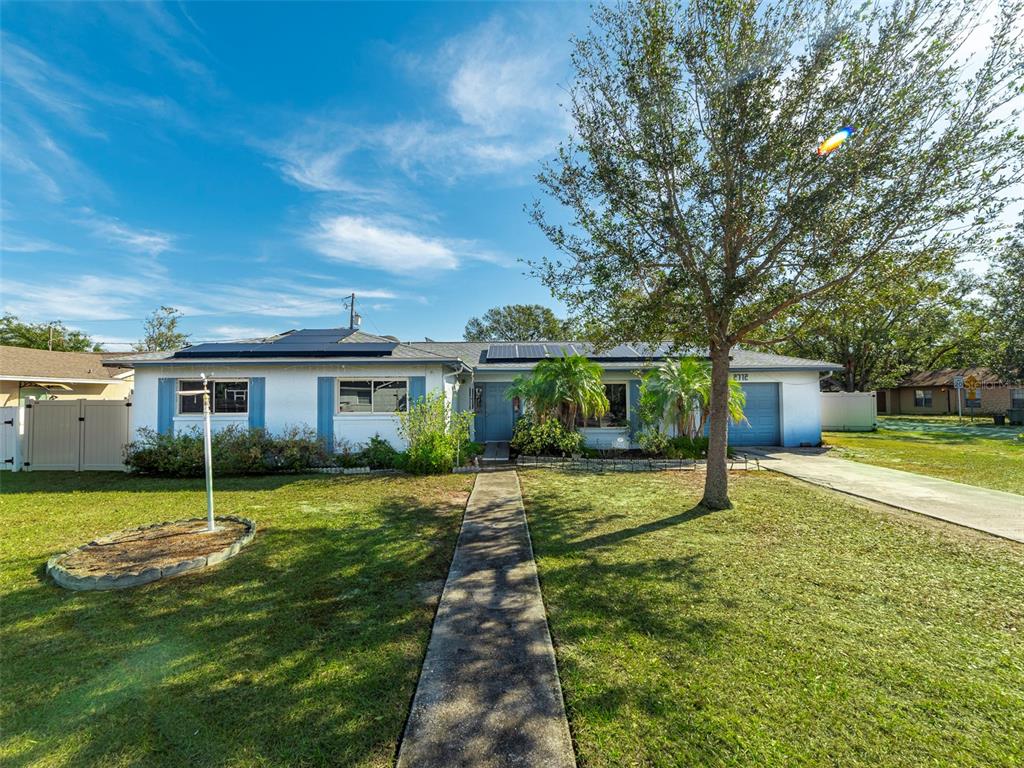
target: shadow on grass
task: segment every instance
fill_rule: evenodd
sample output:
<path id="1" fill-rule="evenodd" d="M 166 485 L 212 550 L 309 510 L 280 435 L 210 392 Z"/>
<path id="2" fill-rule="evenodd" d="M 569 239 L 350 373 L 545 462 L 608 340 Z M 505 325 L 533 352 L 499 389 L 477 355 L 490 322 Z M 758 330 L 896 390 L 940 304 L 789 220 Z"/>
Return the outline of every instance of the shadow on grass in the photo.
<path id="1" fill-rule="evenodd" d="M 432 601 L 446 574 L 458 526 L 458 510 L 428 505 L 416 497 L 392 497 L 368 507 L 365 517 L 332 526 L 327 515 L 298 516 L 260 529 L 254 542 L 241 555 L 214 569 L 131 590 L 99 593 L 72 593 L 43 582 L 7 593 L 3 599 L 5 765 L 22 767 L 42 760 L 71 765 L 221 765 L 235 762 L 284 765 L 390 764 L 416 680 L 433 613 Z"/>
<path id="2" fill-rule="evenodd" d="M 73 492 L 78 493 L 101 492 L 160 492 L 205 489 L 205 478 L 169 478 L 145 476 L 121 472 L 20 471 L 0 473 L 0 494 L 52 493 Z M 226 476 L 214 478 L 215 490 L 270 490 L 284 487 L 299 481 L 315 478 L 325 479 L 336 476 L 319 473 L 301 473 L 252 476 Z M 347 480 L 370 479 L 374 477 L 340 476 Z"/>
<path id="3" fill-rule="evenodd" d="M 636 707 L 660 718 L 667 702 L 649 677 L 629 677 L 628 685 L 612 682 L 621 675 L 594 675 L 572 649 L 586 643 L 626 642 L 640 654 L 642 647 L 670 647 L 677 662 L 684 665 L 712 654 L 730 631 L 730 623 L 711 616 L 705 606 L 719 599 L 712 575 L 703 565 L 702 553 L 686 547 L 658 547 L 644 539 L 673 529 L 683 537 L 686 527 L 714 513 L 698 504 L 677 514 L 639 524 L 622 526 L 622 522 L 635 520 L 635 516 L 606 511 L 600 498 L 581 500 L 579 496 L 550 491 L 541 486 L 530 488 L 526 504 L 546 603 L 551 613 L 551 623 L 573 728 L 572 711 L 600 711 L 603 717 L 620 717 Z M 716 755 L 714 743 L 707 745 L 709 757 Z M 629 482 L 640 480 L 631 474 Z"/>

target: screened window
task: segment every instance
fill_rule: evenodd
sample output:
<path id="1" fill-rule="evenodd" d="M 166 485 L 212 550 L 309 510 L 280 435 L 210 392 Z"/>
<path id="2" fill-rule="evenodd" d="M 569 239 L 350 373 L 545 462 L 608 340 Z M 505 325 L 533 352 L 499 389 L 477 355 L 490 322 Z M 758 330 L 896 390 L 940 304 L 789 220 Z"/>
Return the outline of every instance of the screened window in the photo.
<path id="1" fill-rule="evenodd" d="M 215 414 L 246 414 L 248 410 L 248 380 L 209 380 L 212 388 L 211 412 Z M 203 398 L 202 394 L 191 395 L 179 394 L 178 398 L 179 402 L 178 414 L 203 414 Z M 199 391 L 204 388 L 204 382 L 200 380 L 178 380 L 178 392 Z"/>
<path id="2" fill-rule="evenodd" d="M 360 380 L 358 381 L 341 381 L 339 388 L 339 412 L 345 413 L 372 412 L 372 394 L 373 382 L 368 380 Z"/>
<path id="3" fill-rule="evenodd" d="M 623 427 L 628 426 L 627 387 L 625 383 L 604 384 L 605 394 L 609 402 L 610 407 L 608 412 L 600 418 L 591 417 L 584 420 L 578 417 L 577 422 L 578 426 L 593 427 Z"/>
<path id="4" fill-rule="evenodd" d="M 408 406 L 408 382 L 404 379 L 377 379 L 373 380 L 339 380 L 338 413 L 393 413 L 406 411 Z"/>
<path id="5" fill-rule="evenodd" d="M 1024 409 L 1024 388 L 1016 388 L 1011 391 L 1011 407 L 1014 409 Z"/>
<path id="6" fill-rule="evenodd" d="M 914 407 L 932 407 L 932 390 L 915 390 L 914 401 Z"/>

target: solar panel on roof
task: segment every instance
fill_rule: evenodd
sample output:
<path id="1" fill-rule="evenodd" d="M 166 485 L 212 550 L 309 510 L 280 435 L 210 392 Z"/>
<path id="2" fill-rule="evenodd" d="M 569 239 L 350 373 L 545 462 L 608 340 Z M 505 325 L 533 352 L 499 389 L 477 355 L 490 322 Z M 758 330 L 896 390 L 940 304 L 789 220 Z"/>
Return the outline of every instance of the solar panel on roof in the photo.
<path id="1" fill-rule="evenodd" d="M 549 358 L 556 358 L 565 355 L 582 355 L 594 360 L 608 362 L 628 362 L 663 357 L 671 351 L 671 345 L 666 343 L 655 345 L 635 343 L 626 343 L 615 345 L 607 349 L 595 351 L 592 344 L 581 342 L 547 342 L 545 343 L 495 343 L 488 346 L 486 356 L 487 362 L 533 362 Z"/>
<path id="2" fill-rule="evenodd" d="M 188 347 L 176 353 L 174 358 L 261 357 L 378 357 L 388 355 L 398 346 L 398 342 L 360 342 L 338 343 L 355 332 L 350 329 L 302 329 L 265 342 L 223 343 L 211 342 Z"/>

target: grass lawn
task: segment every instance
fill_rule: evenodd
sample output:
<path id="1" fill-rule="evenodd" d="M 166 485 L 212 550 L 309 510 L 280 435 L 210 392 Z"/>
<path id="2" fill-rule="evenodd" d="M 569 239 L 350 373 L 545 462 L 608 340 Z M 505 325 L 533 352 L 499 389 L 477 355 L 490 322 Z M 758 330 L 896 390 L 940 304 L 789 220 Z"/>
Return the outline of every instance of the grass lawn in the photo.
<path id="1" fill-rule="evenodd" d="M 202 481 L 135 479 L 120 474 L 4 473 L 0 509 L 0 582 L 3 664 L 0 686 L 0 762 L 6 766 L 391 766 L 428 640 L 433 611 L 452 554 L 471 478 L 354 478 L 299 476 L 221 480 L 217 489 L 218 513 L 247 515 L 258 521 L 257 539 L 238 556 L 214 569 L 122 592 L 68 593 L 44 579 L 45 559 L 100 534 L 139 524 L 205 514 Z"/>
<path id="2" fill-rule="evenodd" d="M 734 510 L 707 513 L 696 507 L 702 476 L 688 473 L 581 475 L 538 470 L 521 474 L 529 520 L 580 766 L 849 766 L 993 768 L 1024 765 L 1024 547 L 905 515 L 899 516 L 849 502 L 827 492 L 767 473 L 733 476 Z"/>
<path id="3" fill-rule="evenodd" d="M 834 455 L 871 464 L 924 474 L 977 486 L 1024 494 L 1024 444 L 1005 437 L 991 437 L 983 434 L 931 431 L 886 430 L 883 420 L 877 432 L 823 432 L 824 443 L 835 448 Z"/>

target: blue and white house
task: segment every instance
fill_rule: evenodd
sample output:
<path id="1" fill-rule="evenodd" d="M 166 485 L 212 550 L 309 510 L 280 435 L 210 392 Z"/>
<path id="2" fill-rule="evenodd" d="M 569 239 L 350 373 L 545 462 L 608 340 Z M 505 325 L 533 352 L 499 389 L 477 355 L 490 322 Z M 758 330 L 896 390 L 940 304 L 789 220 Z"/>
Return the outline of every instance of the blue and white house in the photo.
<path id="1" fill-rule="evenodd" d="M 171 353 L 152 353 L 108 359 L 105 364 L 135 367 L 133 430 L 146 427 L 165 433 L 200 426 L 202 417 L 201 398 L 179 393 L 197 389 L 201 373 L 213 380 L 213 420 L 215 428 L 233 424 L 264 428 L 273 434 L 295 426 L 315 428 L 319 436 L 334 446 L 342 442 L 361 444 L 377 433 L 399 448 L 398 414 L 427 393 L 441 392 L 457 411 L 474 411 L 474 439 L 481 442 L 510 440 L 519 405 L 505 395 L 514 377 L 532 369 L 540 359 L 565 354 L 581 353 L 601 364 L 611 411 L 581 427 L 591 447 L 628 448 L 637 424 L 636 410 L 641 372 L 667 357 L 668 349 L 626 344 L 601 353 L 580 342 L 542 343 L 402 342 L 393 337 L 371 335 L 355 328 L 293 330 L 249 342 L 203 343 Z M 735 445 L 817 445 L 821 439 L 819 374 L 837 368 L 831 363 L 736 349 L 731 360 L 731 373 L 747 393 L 746 424 L 730 425 L 730 442 Z"/>

